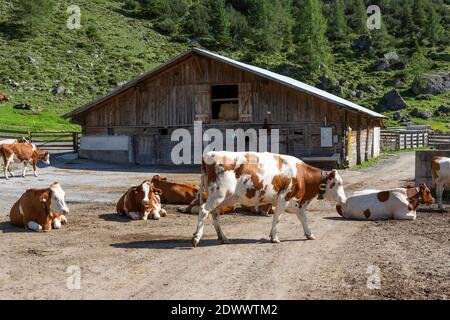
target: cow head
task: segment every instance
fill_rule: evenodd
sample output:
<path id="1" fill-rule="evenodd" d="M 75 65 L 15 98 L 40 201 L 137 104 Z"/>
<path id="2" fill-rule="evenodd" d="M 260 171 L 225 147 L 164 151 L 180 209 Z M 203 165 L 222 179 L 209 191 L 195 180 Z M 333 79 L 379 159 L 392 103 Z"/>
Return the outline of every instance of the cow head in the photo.
<path id="1" fill-rule="evenodd" d="M 336 170 L 326 173 L 322 180 L 320 187 L 320 191 L 319 198 L 321 195 L 323 199 L 330 201 L 337 202 L 341 202 L 341 203 L 346 201 L 346 197 L 343 185 L 343 181 L 342 179 Z"/>
<path id="2" fill-rule="evenodd" d="M 141 185 L 132 188 L 132 196 L 134 199 L 135 203 L 140 204 L 143 208 L 144 215 L 148 213 L 152 215 L 151 218 L 159 221 L 160 215 L 156 210 L 153 210 L 154 202 L 154 198 L 162 194 L 161 190 L 155 187 L 151 181 L 144 181 Z M 145 219 L 148 217 L 142 217 Z"/>
<path id="3" fill-rule="evenodd" d="M 166 182 L 167 180 L 167 178 L 164 178 L 159 175 L 154 175 L 152 179 L 152 181 L 153 183 L 161 181 Z"/>
<path id="4" fill-rule="evenodd" d="M 430 204 L 434 203 L 435 199 L 432 196 L 431 192 L 429 188 L 426 184 L 420 184 L 419 187 L 419 196 L 420 194 L 419 202 L 422 204 Z"/>
<path id="5" fill-rule="evenodd" d="M 39 149 L 36 150 L 36 151 L 38 155 L 37 158 L 37 159 L 42 161 L 46 164 L 49 165 L 50 163 L 50 156 L 48 152 L 45 152 Z"/>
<path id="6" fill-rule="evenodd" d="M 40 201 L 49 209 L 51 213 L 56 213 L 64 215 L 69 213 L 69 209 L 65 202 L 65 193 L 61 186 L 58 182 L 54 182 L 49 189 L 44 192 L 40 197 Z"/>

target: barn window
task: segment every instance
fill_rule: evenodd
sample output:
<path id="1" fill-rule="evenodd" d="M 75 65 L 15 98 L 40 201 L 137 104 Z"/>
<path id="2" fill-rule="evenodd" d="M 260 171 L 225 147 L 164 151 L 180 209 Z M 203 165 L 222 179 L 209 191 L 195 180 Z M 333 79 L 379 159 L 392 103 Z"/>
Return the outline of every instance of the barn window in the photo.
<path id="1" fill-rule="evenodd" d="M 114 134 L 114 128 L 108 128 L 107 131 L 108 136 L 114 136 L 115 132 Z"/>
<path id="2" fill-rule="evenodd" d="M 168 135 L 168 129 L 166 128 L 162 129 L 159 129 L 159 134 L 162 135 Z"/>
<path id="3" fill-rule="evenodd" d="M 239 94 L 238 85 L 217 85 L 211 87 L 212 114 L 212 119 L 215 120 L 230 121 L 234 121 L 239 119 Z"/>

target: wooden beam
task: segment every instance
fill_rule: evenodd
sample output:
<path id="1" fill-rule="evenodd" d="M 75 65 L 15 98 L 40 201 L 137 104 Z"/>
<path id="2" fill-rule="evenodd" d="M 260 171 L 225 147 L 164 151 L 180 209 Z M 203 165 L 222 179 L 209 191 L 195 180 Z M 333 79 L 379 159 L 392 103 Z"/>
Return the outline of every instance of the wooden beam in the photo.
<path id="1" fill-rule="evenodd" d="M 368 161 L 369 159 L 369 138 L 371 130 L 370 131 L 371 124 L 371 120 L 368 118 L 366 118 L 366 127 L 367 125 L 366 134 L 365 152 L 365 161 Z"/>
<path id="2" fill-rule="evenodd" d="M 361 150 L 361 116 L 362 115 L 358 114 L 357 119 L 357 165 L 359 165 L 362 163 Z"/>

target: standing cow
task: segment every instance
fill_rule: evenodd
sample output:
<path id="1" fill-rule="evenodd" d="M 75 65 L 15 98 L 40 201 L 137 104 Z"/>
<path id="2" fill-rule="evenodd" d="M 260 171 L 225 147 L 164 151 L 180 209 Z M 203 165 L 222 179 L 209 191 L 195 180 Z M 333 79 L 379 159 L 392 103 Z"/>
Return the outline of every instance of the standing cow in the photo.
<path id="1" fill-rule="evenodd" d="M 132 187 L 121 197 L 116 206 L 117 213 L 123 216 L 127 216 L 133 220 L 148 220 L 149 217 L 155 220 L 159 220 L 162 215 L 163 218 L 167 214 L 165 210 L 161 208 L 160 196 L 163 192 L 159 189 L 154 187 L 151 181 L 145 181 L 138 186 Z"/>
<path id="2" fill-rule="evenodd" d="M 432 162 L 432 173 L 433 181 L 435 186 L 438 205 L 440 210 L 445 211 L 443 204 L 442 196 L 446 186 L 450 186 L 450 158 L 445 157 L 441 157 L 433 157 Z"/>
<path id="3" fill-rule="evenodd" d="M 48 231 L 52 229 L 60 229 L 62 224 L 66 224 L 67 222 L 65 215 L 69 213 L 69 209 L 65 202 L 65 193 L 61 186 L 57 181 L 48 188 L 44 189 L 28 189 L 13 206 L 10 212 L 10 220 L 13 225 L 35 231 Z"/>
<path id="4" fill-rule="evenodd" d="M 219 239 L 223 243 L 230 243 L 222 232 L 219 222 L 219 215 L 217 210 L 224 206 L 239 203 L 245 206 L 273 205 L 275 209 L 270 237 L 273 243 L 280 242 L 277 235 L 277 225 L 282 214 L 285 210 L 296 214 L 303 226 L 304 232 L 307 239 L 313 240 L 314 236 L 307 224 L 307 217 L 305 211 L 310 202 L 317 196 L 334 201 L 345 201 L 345 194 L 342 180 L 336 170 L 326 172 L 311 166 L 296 158 L 291 156 L 268 153 L 242 152 L 212 152 L 204 153 L 201 178 L 202 179 L 201 190 L 208 190 L 208 196 L 206 203 L 201 206 L 196 231 L 192 240 L 193 247 L 197 246 L 203 234 L 204 224 L 210 212 L 213 216 L 214 226 Z"/>
<path id="5" fill-rule="evenodd" d="M 12 177 L 14 174 L 10 171 L 10 166 L 12 162 L 18 163 L 22 162 L 24 166 L 22 173 L 22 176 L 25 177 L 28 162 L 32 165 L 34 176 L 37 177 L 38 175 L 36 171 L 37 162 L 42 161 L 47 164 L 50 164 L 50 156 L 48 152 L 45 152 L 37 147 L 33 144 L 28 142 L 22 141 L 10 144 L 0 144 L 0 156 L 2 157 L 4 165 L 4 175 L 7 180 L 9 179 L 7 172 L 8 171 Z"/>
<path id="6" fill-rule="evenodd" d="M 424 184 L 417 186 L 409 186 L 406 188 L 399 188 L 381 191 L 379 190 L 368 190 L 357 192 L 343 201 L 337 204 L 336 209 L 339 215 L 347 219 L 364 220 L 385 220 L 389 219 L 406 220 L 416 220 L 416 210 L 419 204 L 429 204 L 434 202 L 430 189 Z"/>

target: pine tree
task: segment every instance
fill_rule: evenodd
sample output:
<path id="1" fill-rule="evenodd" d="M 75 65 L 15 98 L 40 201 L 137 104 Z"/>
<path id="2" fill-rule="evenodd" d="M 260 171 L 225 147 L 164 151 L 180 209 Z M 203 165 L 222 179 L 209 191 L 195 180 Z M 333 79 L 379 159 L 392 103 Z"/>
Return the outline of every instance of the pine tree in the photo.
<path id="1" fill-rule="evenodd" d="M 434 44 L 440 40 L 441 40 L 444 32 L 444 30 L 441 24 L 441 18 L 436 12 L 432 3 L 430 3 L 428 9 L 429 14 L 428 15 L 428 21 L 426 29 L 426 35 L 430 42 Z"/>
<path id="2" fill-rule="evenodd" d="M 427 58 L 424 51 L 419 45 L 417 41 L 416 40 L 415 45 L 416 49 L 412 56 L 408 65 L 409 73 L 411 75 L 416 79 L 419 76 L 428 71 L 429 71 L 430 67 L 430 62 Z"/>
<path id="3" fill-rule="evenodd" d="M 298 22 L 301 27 L 299 34 L 298 53 L 297 53 L 299 62 L 305 64 L 308 71 L 312 77 L 321 64 L 326 65 L 331 61 L 331 50 L 326 35 L 327 24 L 322 12 L 322 7 L 321 2 L 314 0 L 306 0 L 298 18 Z"/>
<path id="4" fill-rule="evenodd" d="M 211 22 L 211 28 L 212 32 L 215 37 L 217 42 L 224 46 L 229 45 L 230 39 L 230 21 L 226 9 L 225 0 L 211 0 L 209 3 L 209 10 Z"/>
<path id="5" fill-rule="evenodd" d="M 54 7 L 54 0 L 30 0 L 26 1 L 20 0 L 14 0 L 13 3 L 12 21 L 18 24 L 17 28 L 20 32 L 30 34 L 35 34 L 41 27 L 45 25 L 51 17 L 51 13 Z"/>
<path id="6" fill-rule="evenodd" d="M 210 35 L 210 16 L 208 10 L 208 8 L 204 5 L 203 1 L 199 1 L 191 6 L 189 10 L 189 14 L 186 16 L 184 24 L 184 31 L 188 34 L 193 37 L 206 37 Z"/>
<path id="7" fill-rule="evenodd" d="M 425 5 L 423 0 L 414 0 L 413 9 L 413 15 L 415 24 L 421 29 L 421 28 L 425 28 L 427 23 L 427 18 L 425 9 Z"/>
<path id="8" fill-rule="evenodd" d="M 359 35 L 366 34 L 368 33 L 367 22 L 368 17 L 367 14 L 367 8 L 366 8 L 364 0 L 355 0 L 353 7 L 355 9 L 351 18 L 351 24 L 353 29 L 355 33 Z"/>
<path id="9" fill-rule="evenodd" d="M 345 7 L 344 0 L 336 0 L 331 6 L 330 10 L 329 29 L 330 38 L 333 40 L 344 40 L 347 35 L 347 23 L 345 13 Z"/>

